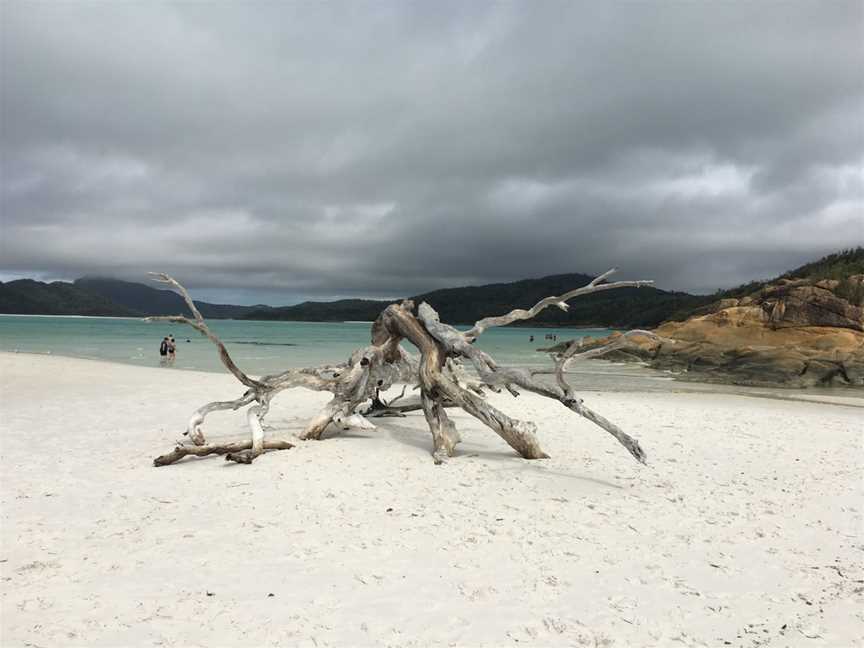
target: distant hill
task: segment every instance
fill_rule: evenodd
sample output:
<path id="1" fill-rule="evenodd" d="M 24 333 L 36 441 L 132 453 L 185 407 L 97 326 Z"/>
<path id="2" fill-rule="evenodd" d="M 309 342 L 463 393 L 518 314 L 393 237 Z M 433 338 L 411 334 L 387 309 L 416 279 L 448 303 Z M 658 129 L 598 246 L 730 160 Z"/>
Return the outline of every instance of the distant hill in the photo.
<path id="1" fill-rule="evenodd" d="M 652 328 L 666 321 L 683 321 L 721 299 L 739 298 L 783 279 L 826 279 L 838 282 L 833 292 L 855 305 L 864 302 L 861 285 L 848 277 L 864 273 L 864 248 L 859 247 L 830 255 L 767 281 L 756 281 L 710 295 L 695 295 L 652 288 L 627 288 L 590 294 L 571 301 L 568 314 L 552 307 L 524 325 L 557 326 L 591 326 L 621 328 Z M 178 294 L 142 284 L 111 279 L 84 277 L 72 283 L 56 282 L 48 284 L 32 280 L 21 280 L 0 284 L 0 313 L 105 315 L 126 316 L 166 315 L 186 313 L 185 303 Z M 436 290 L 411 297 L 417 303 L 427 301 L 438 311 L 443 321 L 454 324 L 471 324 L 483 317 L 505 313 L 514 308 L 529 308 L 544 297 L 560 294 L 589 282 L 592 276 L 573 273 L 512 282 Z M 331 302 L 307 302 L 287 307 L 244 306 L 195 302 L 205 317 L 260 320 L 309 321 L 373 321 L 392 300 L 345 299 Z"/>
<path id="2" fill-rule="evenodd" d="M 549 308 L 525 325 L 566 326 L 592 326 L 629 328 L 654 326 L 665 320 L 672 312 L 699 302 L 701 298 L 685 293 L 670 292 L 651 287 L 625 288 L 586 295 L 569 302 L 570 308 L 566 313 L 556 308 Z M 471 324 L 483 317 L 507 313 L 514 308 L 529 308 L 545 297 L 561 294 L 591 282 L 592 276 L 574 273 L 474 287 L 438 290 L 415 297 L 415 302 L 426 301 L 438 311 L 443 322 Z"/>
<path id="3" fill-rule="evenodd" d="M 692 316 L 706 314 L 713 311 L 713 305 L 723 299 L 738 299 L 762 290 L 767 287 L 788 280 L 806 279 L 814 283 L 823 280 L 836 281 L 837 285 L 832 288 L 832 292 L 854 305 L 864 305 L 864 291 L 861 287 L 861 283 L 853 278 L 864 274 L 864 248 L 860 246 L 827 255 L 819 260 L 806 264 L 770 279 L 752 281 L 730 289 L 720 290 L 709 296 L 701 296 L 687 307 L 677 310 L 669 316 L 668 321 L 683 321 Z"/>
<path id="4" fill-rule="evenodd" d="M 626 288 L 584 296 L 570 302 L 570 311 L 566 313 L 557 309 L 548 309 L 526 325 L 558 326 L 645 327 L 657 325 L 678 310 L 701 305 L 705 298 L 684 293 L 669 292 L 653 288 Z M 416 303 L 426 301 L 438 311 L 443 321 L 453 324 L 472 324 L 482 317 L 507 313 L 514 308 L 529 308 L 547 296 L 558 295 L 591 282 L 592 276 L 580 274 L 563 274 L 508 283 L 500 283 L 438 290 L 411 297 Z M 335 302 L 305 302 L 299 305 L 249 312 L 244 318 L 299 321 L 370 321 L 375 319 L 383 308 L 394 301 L 354 300 L 342 300 Z"/>
<path id="5" fill-rule="evenodd" d="M 188 310 L 182 297 L 171 290 L 159 289 L 143 284 L 112 279 L 86 277 L 75 280 L 74 286 L 90 294 L 100 296 L 138 315 L 164 315 L 187 314 Z M 215 304 L 195 300 L 195 303 L 205 318 L 240 318 L 252 311 L 267 310 L 269 306 L 247 306 Z"/>
<path id="6" fill-rule="evenodd" d="M 152 315 L 189 314 L 182 297 L 170 290 L 161 290 L 142 284 L 111 279 L 95 278 L 82 278 L 72 282 L 57 282 L 47 283 L 29 279 L 0 283 L 0 313 L 11 314 L 77 315 L 142 317 Z M 196 305 L 206 318 L 240 318 L 251 311 L 267 311 L 268 306 L 243 306 L 218 304 L 196 301 Z"/>
<path id="7" fill-rule="evenodd" d="M 4 283 L 0 281 L 0 313 L 62 315 L 119 316 L 132 316 L 138 314 L 130 309 L 114 302 L 108 298 L 93 293 L 67 282 L 44 283 L 30 279 L 22 279 Z"/>
<path id="8" fill-rule="evenodd" d="M 346 299 L 330 302 L 319 302 L 309 301 L 291 306 L 254 310 L 246 314 L 242 319 L 320 322 L 339 321 L 373 321 L 383 309 L 395 300 L 385 301 L 354 299 Z"/>
<path id="9" fill-rule="evenodd" d="M 832 290 L 838 296 L 857 306 L 864 306 L 864 292 L 861 281 L 857 281 L 853 278 L 864 275 L 864 247 L 858 247 L 828 255 L 817 261 L 800 267 L 786 274 L 782 278 L 794 279 L 805 278 L 812 281 L 829 280 L 835 280 L 840 283 Z"/>
<path id="10" fill-rule="evenodd" d="M 830 279 L 842 281 L 848 280 L 850 276 L 864 274 L 864 247 L 858 247 L 833 253 L 818 260 L 801 266 L 771 279 L 753 281 L 731 289 L 719 291 L 714 295 L 714 299 L 737 298 L 751 293 L 766 285 L 776 283 L 784 279 L 807 279 L 815 282 L 824 279 Z"/>
<path id="11" fill-rule="evenodd" d="M 817 261 L 806 264 L 779 277 L 794 279 L 804 278 L 816 281 L 824 279 L 844 280 L 851 276 L 864 274 L 864 247 L 858 247 L 840 251 L 826 256 Z"/>
<path id="12" fill-rule="evenodd" d="M 856 288 L 851 282 L 846 288 L 849 276 L 864 273 L 864 248 L 859 247 L 830 255 L 770 280 L 756 281 L 710 295 L 694 295 L 682 292 L 670 292 L 655 288 L 627 288 L 587 295 L 571 301 L 569 313 L 549 308 L 525 326 L 593 326 L 619 328 L 652 328 L 666 321 L 682 321 L 720 299 L 741 297 L 783 278 L 836 279 L 841 282 L 835 292 L 855 303 L 861 303 L 861 296 L 852 294 Z M 529 308 L 548 295 L 558 295 L 589 282 L 594 277 L 573 273 L 512 282 L 438 290 L 411 297 L 417 304 L 425 300 L 438 311 L 443 321 L 453 324 L 471 324 L 483 317 L 509 312 L 512 308 Z M 392 301 L 356 300 L 341 300 L 334 302 L 306 302 L 293 306 L 250 311 L 243 318 L 296 321 L 371 321 Z"/>

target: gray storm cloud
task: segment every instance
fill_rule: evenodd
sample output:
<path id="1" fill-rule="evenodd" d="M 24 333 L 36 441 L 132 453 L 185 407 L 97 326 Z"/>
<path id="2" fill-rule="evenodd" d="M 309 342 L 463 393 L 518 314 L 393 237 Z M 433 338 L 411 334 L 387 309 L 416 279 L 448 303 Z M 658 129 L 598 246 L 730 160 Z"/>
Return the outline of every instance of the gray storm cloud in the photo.
<path id="1" fill-rule="evenodd" d="M 767 276 L 839 248 L 864 243 L 864 5 L 857 1 L 824 3 L 370 3 L 316 4 L 2 3 L 2 231 L 0 271 L 4 276 L 72 277 L 100 273 L 140 280 L 147 269 L 170 271 L 210 298 L 281 303 L 308 298 L 405 295 L 440 287 L 622 266 L 628 276 L 653 277 L 662 288 L 707 291 Z"/>

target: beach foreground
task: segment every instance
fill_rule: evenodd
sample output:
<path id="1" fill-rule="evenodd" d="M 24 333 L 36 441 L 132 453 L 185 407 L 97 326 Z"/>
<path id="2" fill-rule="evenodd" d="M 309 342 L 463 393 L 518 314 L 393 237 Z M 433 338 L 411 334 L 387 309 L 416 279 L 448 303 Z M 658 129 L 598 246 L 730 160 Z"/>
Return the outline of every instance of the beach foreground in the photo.
<path id="1" fill-rule="evenodd" d="M 0 355 L 2 488 L 2 612 L 0 642 L 4 646 L 518 645 L 655 646 L 851 646 L 864 644 L 864 538 L 862 532 L 862 413 L 861 407 L 719 394 L 591 393 L 585 401 L 639 439 L 648 454 L 649 466 L 641 466 L 604 431 L 538 396 L 491 395 L 494 403 L 517 418 L 535 420 L 548 460 L 523 461 L 497 436 L 459 410 L 451 414 L 464 437 L 457 456 L 443 467 L 432 464 L 431 441 L 422 414 L 380 421 L 378 430 L 329 433 L 327 439 L 259 457 L 252 466 L 230 464 L 216 457 L 155 469 L 151 459 L 171 449 L 192 410 L 210 400 L 235 398 L 242 390 L 231 376 L 9 353 Z M 278 430 L 298 431 L 330 395 L 296 390 L 277 397 L 267 421 Z M 244 432 L 241 412 L 208 418 L 208 438 Z"/>

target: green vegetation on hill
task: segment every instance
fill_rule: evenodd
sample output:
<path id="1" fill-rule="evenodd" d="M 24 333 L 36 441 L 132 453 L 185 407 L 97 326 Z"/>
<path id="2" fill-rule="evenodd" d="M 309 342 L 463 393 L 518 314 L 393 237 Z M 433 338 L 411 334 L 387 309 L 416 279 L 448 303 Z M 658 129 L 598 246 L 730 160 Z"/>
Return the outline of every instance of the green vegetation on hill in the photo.
<path id="1" fill-rule="evenodd" d="M 0 313 L 62 315 L 119 316 L 133 316 L 135 312 L 104 297 L 90 292 L 67 282 L 59 282 L 46 283 L 28 279 L 22 279 L 4 283 L 0 281 Z"/>
<path id="2" fill-rule="evenodd" d="M 780 278 L 798 279 L 804 278 L 816 281 L 824 279 L 843 280 L 850 276 L 864 274 L 864 247 L 859 247 L 844 250 L 828 255 L 817 261 L 806 264 L 781 276 Z"/>
<path id="3" fill-rule="evenodd" d="M 273 308 L 261 308 L 251 311 L 244 315 L 242 319 L 322 322 L 331 321 L 373 321 L 383 309 L 391 302 L 370 300 L 352 299 L 345 299 L 332 302 L 305 302 L 292 306 Z"/>
<path id="4" fill-rule="evenodd" d="M 671 313 L 703 302 L 703 298 L 683 293 L 666 292 L 655 288 L 625 288 L 612 291 L 592 294 L 571 301 L 569 313 L 551 307 L 524 326 L 588 326 L 629 328 L 654 326 L 668 318 Z M 580 274 L 565 274 L 514 282 L 444 289 L 410 297 L 418 304 L 425 301 L 438 311 L 443 321 L 453 324 L 472 324 L 483 317 L 504 314 L 515 308 L 529 308 L 545 297 L 561 294 L 591 282 L 592 276 Z M 250 312 L 243 318 L 299 321 L 372 321 L 388 305 L 394 301 L 342 300 L 335 302 L 307 302 L 293 306 Z"/>
<path id="5" fill-rule="evenodd" d="M 864 247 L 853 248 L 833 253 L 768 280 L 755 280 L 730 289 L 722 289 L 710 296 L 696 297 L 683 308 L 672 313 L 667 319 L 674 321 L 682 321 L 694 315 L 698 315 L 707 306 L 722 299 L 739 299 L 758 291 L 768 285 L 775 284 L 783 280 L 798 280 L 803 279 L 814 282 L 822 280 L 831 280 L 840 281 L 832 292 L 854 305 L 864 305 L 864 288 L 860 281 L 851 280 L 850 277 L 864 274 Z"/>
<path id="6" fill-rule="evenodd" d="M 135 315 L 170 315 L 187 313 L 187 307 L 182 297 L 172 290 L 160 289 L 143 284 L 112 279 L 86 277 L 75 280 L 74 284 L 77 288 L 102 297 L 129 310 Z M 195 303 L 205 318 L 240 318 L 252 311 L 269 308 L 264 306 L 243 306 L 219 304 L 213 304 L 196 300 Z"/>
<path id="7" fill-rule="evenodd" d="M 556 308 L 547 309 L 524 326 L 591 326 L 621 328 L 652 327 L 663 321 L 673 312 L 700 299 L 690 294 L 669 292 L 650 287 L 637 288 L 625 288 L 590 294 L 570 301 L 568 313 Z M 483 317 L 504 314 L 515 308 L 530 308 L 542 299 L 551 295 L 559 295 L 590 282 L 593 277 L 582 274 L 563 274 L 509 283 L 434 291 L 412 298 L 417 302 L 426 301 L 438 311 L 442 320 L 449 323 L 472 324 Z"/>
<path id="8" fill-rule="evenodd" d="M 0 313 L 20 314 L 118 316 L 141 317 L 151 315 L 187 314 L 187 309 L 183 298 L 171 290 L 161 290 L 142 284 L 111 279 L 81 278 L 72 283 L 60 282 L 45 283 L 29 279 L 18 280 L 0 284 Z M 251 311 L 270 308 L 265 306 L 242 306 L 215 304 L 196 301 L 196 305 L 206 318 L 238 318 Z"/>
<path id="9" fill-rule="evenodd" d="M 806 264 L 768 280 L 755 280 L 734 288 L 723 290 L 718 290 L 713 297 L 715 300 L 727 298 L 739 298 L 755 292 L 766 285 L 776 283 L 785 279 L 806 279 L 814 282 L 825 279 L 842 281 L 846 281 L 850 276 L 864 274 L 864 247 L 859 247 L 854 248 L 830 254 L 816 261 Z"/>
<path id="10" fill-rule="evenodd" d="M 840 282 L 834 290 L 836 295 L 856 305 L 864 304 L 864 290 L 860 282 L 849 280 L 852 276 L 864 274 L 864 247 L 859 246 L 827 255 L 816 261 L 801 266 L 769 280 L 753 281 L 731 289 L 718 291 L 713 297 L 713 301 L 729 298 L 740 298 L 757 291 L 767 285 L 776 283 L 782 280 L 795 280 L 804 279 L 814 282 L 822 280 L 835 280 Z"/>
<path id="11" fill-rule="evenodd" d="M 864 247 L 858 247 L 852 249 L 844 250 L 827 256 L 817 261 L 803 266 L 784 275 L 785 278 L 805 278 L 813 280 L 836 280 L 840 282 L 834 290 L 835 294 L 854 305 L 864 305 L 864 284 L 859 280 L 852 280 L 851 277 L 857 275 L 864 275 Z"/>
<path id="12" fill-rule="evenodd" d="M 569 313 L 550 307 L 525 326 L 591 326 L 621 328 L 651 328 L 667 320 L 683 321 L 719 299 L 743 297 L 781 279 L 838 280 L 833 292 L 854 304 L 864 304 L 864 289 L 860 282 L 849 281 L 849 276 L 864 274 L 864 248 L 859 247 L 832 254 L 768 281 L 755 281 L 708 296 L 666 291 L 651 287 L 619 289 L 590 294 L 571 301 Z M 0 284 L 0 313 L 141 316 L 186 313 L 185 303 L 177 293 L 141 284 L 110 279 L 82 278 L 72 283 L 56 282 L 48 284 L 32 280 L 21 280 Z M 559 295 L 588 283 L 593 277 L 575 273 L 511 282 L 437 290 L 412 297 L 415 303 L 426 301 L 438 311 L 443 321 L 453 324 L 471 324 L 483 317 L 503 314 L 515 308 L 529 308 L 548 295 Z M 372 321 L 393 301 L 348 299 L 331 302 L 307 302 L 287 307 L 243 306 L 195 302 L 205 317 L 260 320 L 313 321 Z"/>

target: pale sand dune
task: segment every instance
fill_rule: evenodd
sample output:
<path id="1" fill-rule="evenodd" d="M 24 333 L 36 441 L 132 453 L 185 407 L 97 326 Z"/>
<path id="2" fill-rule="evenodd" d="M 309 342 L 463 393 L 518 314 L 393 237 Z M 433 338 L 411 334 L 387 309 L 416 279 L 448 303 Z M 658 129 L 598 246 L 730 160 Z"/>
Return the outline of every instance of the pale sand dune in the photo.
<path id="1" fill-rule="evenodd" d="M 609 435 L 561 407 L 530 395 L 492 397 L 508 413 L 537 421 L 550 460 L 529 462 L 517 457 L 499 438 L 462 413 L 454 415 L 466 441 L 447 466 L 433 466 L 422 416 L 385 421 L 377 431 L 343 433 L 259 458 L 252 466 L 227 464 L 217 457 L 155 469 L 151 458 L 169 449 L 192 409 L 209 400 L 236 397 L 242 389 L 227 375 L 148 369 L 63 358 L 0 354 L 2 438 L 2 646 L 220 646 L 315 645 L 470 646 L 484 645 L 691 646 L 860 646 L 864 635 L 864 540 L 862 532 L 862 409 L 850 406 L 698 394 L 589 394 L 585 401 L 638 437 L 649 454 L 649 467 L 639 466 Z M 328 396 L 299 391 L 277 398 L 268 423 L 294 431 Z M 243 424 L 240 413 L 213 415 L 206 430 L 210 436 L 239 432 Z"/>

